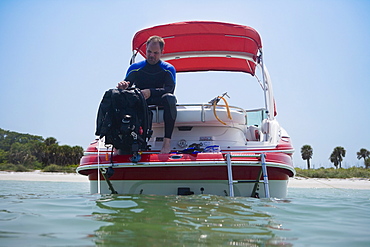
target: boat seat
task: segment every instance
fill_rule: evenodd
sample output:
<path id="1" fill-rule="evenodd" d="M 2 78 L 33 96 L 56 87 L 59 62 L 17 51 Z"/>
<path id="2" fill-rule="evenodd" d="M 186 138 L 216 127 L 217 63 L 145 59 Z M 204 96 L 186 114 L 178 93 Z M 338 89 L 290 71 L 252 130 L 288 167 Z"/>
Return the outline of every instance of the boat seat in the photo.
<path id="1" fill-rule="evenodd" d="M 157 123 L 157 124 L 161 123 L 160 118 L 162 121 L 163 124 L 163 113 L 162 113 L 164 109 L 164 107 L 163 106 L 155 105 L 148 105 L 148 107 L 152 112 L 152 123 Z M 161 113 L 161 114 L 158 113 L 162 112 Z"/>
<path id="2" fill-rule="evenodd" d="M 246 140 L 249 141 L 260 141 L 261 137 L 261 133 L 260 129 L 256 126 L 250 125 L 252 126 L 248 126 L 246 134 Z"/>
<path id="3" fill-rule="evenodd" d="M 155 105 L 148 105 L 149 109 L 153 111 L 154 110 L 161 109 L 165 108 L 163 106 Z"/>

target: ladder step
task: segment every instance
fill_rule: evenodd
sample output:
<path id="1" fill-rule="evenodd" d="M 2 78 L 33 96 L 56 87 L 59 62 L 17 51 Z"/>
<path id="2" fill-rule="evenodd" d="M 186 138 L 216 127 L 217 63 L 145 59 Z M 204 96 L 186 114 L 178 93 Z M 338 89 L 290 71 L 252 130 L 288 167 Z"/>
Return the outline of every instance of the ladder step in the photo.
<path id="1" fill-rule="evenodd" d="M 233 183 L 263 183 L 263 181 L 255 180 L 243 180 L 235 181 L 234 179 Z"/>
<path id="2" fill-rule="evenodd" d="M 228 175 L 229 195 L 230 197 L 234 197 L 234 184 L 237 183 L 255 183 L 254 187 L 252 191 L 252 197 L 256 196 L 256 191 L 258 183 L 264 183 L 265 197 L 268 198 L 270 197 L 269 190 L 268 177 L 267 173 L 266 158 L 265 152 L 260 154 L 261 160 L 261 170 L 257 180 L 233 180 L 232 168 L 231 155 L 232 154 L 228 153 L 226 155 L 227 171 Z M 263 175 L 263 181 L 264 182 L 260 181 L 260 176 Z M 245 157 L 249 156 L 249 157 L 253 156 L 253 158 L 255 154 L 251 154 L 253 155 L 245 155 Z"/>

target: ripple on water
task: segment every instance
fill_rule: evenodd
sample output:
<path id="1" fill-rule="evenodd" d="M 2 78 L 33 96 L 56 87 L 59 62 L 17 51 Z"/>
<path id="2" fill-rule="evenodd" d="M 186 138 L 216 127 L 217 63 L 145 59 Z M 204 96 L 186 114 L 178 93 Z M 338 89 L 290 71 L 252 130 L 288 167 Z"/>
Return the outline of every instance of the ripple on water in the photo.
<path id="1" fill-rule="evenodd" d="M 273 199 L 233 198 L 207 195 L 185 196 L 121 195 L 90 195 L 88 185 L 82 183 L 3 181 L 0 190 L 0 246 L 148 246 L 286 246 L 326 246 L 330 245 L 341 246 L 367 246 L 370 241 L 368 233 L 370 218 L 368 211 L 370 207 L 370 191 L 323 189 L 289 189 L 289 198 L 281 200 Z"/>

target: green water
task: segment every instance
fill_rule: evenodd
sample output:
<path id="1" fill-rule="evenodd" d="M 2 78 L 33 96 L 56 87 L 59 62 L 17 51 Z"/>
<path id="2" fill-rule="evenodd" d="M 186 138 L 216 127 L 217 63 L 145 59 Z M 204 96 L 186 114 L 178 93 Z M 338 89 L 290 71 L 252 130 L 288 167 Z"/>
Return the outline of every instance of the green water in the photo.
<path id="1" fill-rule="evenodd" d="M 0 181 L 0 246 L 337 246 L 370 246 L 370 190 L 316 189 L 289 189 L 288 198 L 283 200 L 277 200 L 245 198 L 232 198 L 206 195 L 198 196 L 173 196 L 121 195 L 89 195 L 89 183 L 55 182 Z"/>

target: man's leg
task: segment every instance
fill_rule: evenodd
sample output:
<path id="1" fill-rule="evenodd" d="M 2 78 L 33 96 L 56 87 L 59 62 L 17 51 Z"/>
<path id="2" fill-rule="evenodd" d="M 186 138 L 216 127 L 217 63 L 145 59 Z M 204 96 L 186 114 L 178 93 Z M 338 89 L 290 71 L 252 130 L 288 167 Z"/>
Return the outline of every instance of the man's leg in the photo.
<path id="1" fill-rule="evenodd" d="M 162 104 L 164 108 L 164 117 L 163 115 L 164 121 L 164 127 L 165 131 L 164 136 L 163 145 L 160 153 L 169 153 L 171 150 L 170 142 L 174 128 L 174 126 L 177 115 L 176 103 L 177 103 L 176 97 L 172 94 L 166 94 L 162 96 Z"/>
<path id="2" fill-rule="evenodd" d="M 171 139 L 169 138 L 165 138 L 163 139 L 163 143 L 160 153 L 163 154 L 167 154 L 171 152 L 171 147 L 170 143 Z"/>

